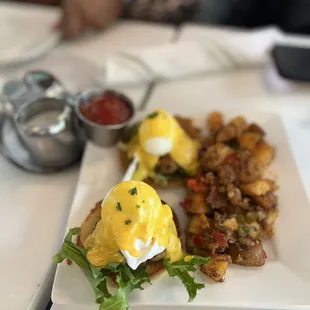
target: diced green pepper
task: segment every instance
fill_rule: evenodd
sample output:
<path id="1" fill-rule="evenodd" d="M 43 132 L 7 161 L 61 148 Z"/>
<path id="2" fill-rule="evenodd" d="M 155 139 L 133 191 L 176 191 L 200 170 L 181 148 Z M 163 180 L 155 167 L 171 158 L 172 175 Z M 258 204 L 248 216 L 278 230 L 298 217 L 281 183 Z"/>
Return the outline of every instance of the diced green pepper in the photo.
<path id="1" fill-rule="evenodd" d="M 245 217 L 246 222 L 250 224 L 254 222 L 258 219 L 258 215 L 257 212 L 248 212 L 246 215 L 246 219 Z"/>

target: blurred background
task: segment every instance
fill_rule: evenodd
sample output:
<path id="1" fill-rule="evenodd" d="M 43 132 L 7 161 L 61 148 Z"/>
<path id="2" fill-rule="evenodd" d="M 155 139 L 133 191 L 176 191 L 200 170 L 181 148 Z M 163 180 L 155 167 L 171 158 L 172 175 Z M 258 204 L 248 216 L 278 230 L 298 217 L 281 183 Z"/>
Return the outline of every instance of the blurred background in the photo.
<path id="1" fill-rule="evenodd" d="M 269 25 L 276 25 L 285 31 L 297 33 L 308 33 L 310 30 L 310 16 L 309 18 L 310 5 L 309 1 L 305 0 L 192 0 L 101 0 L 68 0 L 64 1 L 52 0 L 36 0 L 14 1 L 15 2 L 34 3 L 53 6 L 62 6 L 64 9 L 64 16 L 62 28 L 67 36 L 74 36 L 80 34 L 85 28 L 92 28 L 103 27 L 121 17 L 126 18 L 176 24 L 177 25 L 189 21 L 200 23 L 218 25 L 228 25 L 242 27 L 259 27 Z"/>

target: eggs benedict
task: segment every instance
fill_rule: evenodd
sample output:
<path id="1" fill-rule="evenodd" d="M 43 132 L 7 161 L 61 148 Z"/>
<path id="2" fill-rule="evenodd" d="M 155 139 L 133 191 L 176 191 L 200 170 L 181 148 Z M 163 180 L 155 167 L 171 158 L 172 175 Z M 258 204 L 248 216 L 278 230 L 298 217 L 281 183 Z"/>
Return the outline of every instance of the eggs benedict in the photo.
<path id="1" fill-rule="evenodd" d="M 136 126 L 136 130 L 127 137 L 126 143 L 122 143 L 121 159 L 124 169 L 127 169 L 129 163 L 135 155 L 138 158 L 139 164 L 133 177 L 134 180 L 145 181 L 151 185 L 168 186 L 173 187 L 182 185 L 185 176 L 192 175 L 196 173 L 198 166 L 198 153 L 200 148 L 199 137 L 199 130 L 195 128 L 191 121 L 180 117 L 176 118 L 165 111 L 161 110 L 156 110 L 148 115 L 141 123 Z"/>
<path id="2" fill-rule="evenodd" d="M 204 265 L 209 263 L 210 259 L 194 256 L 186 256 L 183 252 L 172 210 L 166 203 L 162 202 L 154 189 L 146 183 L 139 181 L 127 181 L 114 186 L 105 197 L 101 204 L 101 218 L 98 222 L 98 211 L 91 210 L 92 217 L 88 216 L 87 221 L 91 222 L 91 218 L 97 221 L 96 225 L 89 223 L 83 227 L 95 227 L 93 231 L 88 230 L 89 236 L 83 233 L 84 239 L 83 243 L 79 245 L 73 242 L 73 237 L 82 233 L 80 228 L 71 229 L 64 240 L 61 252 L 54 256 L 54 263 L 60 263 L 67 259 L 69 259 L 78 265 L 85 274 L 95 292 L 96 300 L 100 305 L 99 309 L 111 308 L 117 310 L 123 310 L 128 309 L 128 294 L 135 289 L 143 289 L 143 285 L 150 282 L 157 271 L 166 270 L 169 276 L 180 278 L 189 294 L 189 301 L 194 299 L 199 289 L 204 288 L 203 284 L 196 283 L 193 277 L 189 273 Z M 109 291 L 108 278 L 112 279 L 118 285 L 118 290 L 114 295 Z"/>
<path id="3" fill-rule="evenodd" d="M 179 240 L 171 209 L 168 205 L 162 203 L 155 190 L 144 182 L 130 181 L 123 182 L 113 187 L 102 202 L 101 218 L 94 231 L 84 242 L 84 248 L 88 249 L 87 257 L 89 262 L 93 265 L 99 267 L 104 267 L 111 263 L 121 263 L 125 261 L 134 271 L 141 264 L 161 253 L 165 251 L 165 257 L 172 263 L 183 258 L 180 239 Z"/>

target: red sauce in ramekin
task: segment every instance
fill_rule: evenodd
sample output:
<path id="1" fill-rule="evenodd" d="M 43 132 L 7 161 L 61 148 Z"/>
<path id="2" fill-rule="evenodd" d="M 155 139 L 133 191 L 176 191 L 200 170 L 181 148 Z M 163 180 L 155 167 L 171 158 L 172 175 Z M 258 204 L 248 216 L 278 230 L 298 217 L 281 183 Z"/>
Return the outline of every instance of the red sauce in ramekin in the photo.
<path id="1" fill-rule="evenodd" d="M 97 124 L 104 125 L 116 125 L 121 124 L 125 122 L 130 118 L 132 114 L 132 110 L 130 106 L 125 102 L 121 98 L 114 94 L 105 94 L 100 97 L 98 97 L 79 107 L 82 115 L 87 119 Z"/>

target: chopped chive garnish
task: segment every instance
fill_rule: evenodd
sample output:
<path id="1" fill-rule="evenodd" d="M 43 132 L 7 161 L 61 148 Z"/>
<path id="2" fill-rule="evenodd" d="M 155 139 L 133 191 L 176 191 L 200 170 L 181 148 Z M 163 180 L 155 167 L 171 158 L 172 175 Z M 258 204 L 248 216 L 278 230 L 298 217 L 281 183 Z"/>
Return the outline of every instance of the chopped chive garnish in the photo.
<path id="1" fill-rule="evenodd" d="M 137 195 L 137 188 L 135 187 L 131 189 L 128 191 L 131 195 Z"/>
<path id="2" fill-rule="evenodd" d="M 136 205 L 136 208 L 140 208 L 140 205 Z"/>
<path id="3" fill-rule="evenodd" d="M 153 112 L 148 115 L 147 116 L 148 119 L 152 119 L 158 116 L 159 113 L 157 112 Z"/>
<path id="4" fill-rule="evenodd" d="M 117 202 L 116 207 L 117 212 L 118 211 L 122 211 L 121 205 L 120 202 Z"/>
<path id="5" fill-rule="evenodd" d="M 131 220 L 126 220 L 125 223 L 127 225 L 131 224 Z"/>

